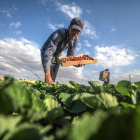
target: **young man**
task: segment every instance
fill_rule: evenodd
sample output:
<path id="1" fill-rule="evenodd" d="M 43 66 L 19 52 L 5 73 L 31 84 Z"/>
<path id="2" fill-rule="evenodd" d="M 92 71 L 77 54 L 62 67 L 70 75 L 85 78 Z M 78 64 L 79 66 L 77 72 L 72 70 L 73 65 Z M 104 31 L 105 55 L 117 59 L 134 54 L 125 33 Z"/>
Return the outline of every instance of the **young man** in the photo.
<path id="1" fill-rule="evenodd" d="M 108 73 L 104 80 L 103 86 L 107 86 L 109 84 L 110 80 L 110 74 L 109 69 L 104 70 L 108 72 Z"/>
<path id="2" fill-rule="evenodd" d="M 77 17 L 76 17 L 72 19 L 70 24 L 68 28 L 68 29 L 63 28 L 59 29 L 52 33 L 44 44 L 41 50 L 41 54 L 43 69 L 44 67 L 45 77 L 45 82 L 49 84 L 55 82 L 56 76 L 60 65 L 58 61 L 57 62 L 57 57 L 61 56 L 62 51 L 68 48 L 67 55 L 68 56 L 74 56 L 74 52 L 76 47 L 78 43 L 78 39 L 77 37 L 81 32 L 84 26 L 84 23 L 82 19 Z"/>

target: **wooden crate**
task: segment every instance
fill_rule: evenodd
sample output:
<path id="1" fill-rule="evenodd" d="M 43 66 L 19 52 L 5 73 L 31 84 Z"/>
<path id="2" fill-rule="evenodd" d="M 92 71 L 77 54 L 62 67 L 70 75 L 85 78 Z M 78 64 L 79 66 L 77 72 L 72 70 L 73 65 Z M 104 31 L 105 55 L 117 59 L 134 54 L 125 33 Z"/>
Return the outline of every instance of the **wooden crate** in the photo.
<path id="1" fill-rule="evenodd" d="M 92 56 L 93 60 L 87 60 L 73 61 L 65 61 L 65 59 L 66 57 L 58 57 L 58 60 L 62 67 L 71 66 L 77 65 L 80 64 L 85 65 L 86 64 L 90 64 L 97 63 L 97 59 L 93 57 Z M 74 57 L 78 57 L 80 56 L 76 56 Z M 82 56 L 84 55 L 79 55 Z M 69 57 L 67 57 L 67 58 L 68 58 Z"/>

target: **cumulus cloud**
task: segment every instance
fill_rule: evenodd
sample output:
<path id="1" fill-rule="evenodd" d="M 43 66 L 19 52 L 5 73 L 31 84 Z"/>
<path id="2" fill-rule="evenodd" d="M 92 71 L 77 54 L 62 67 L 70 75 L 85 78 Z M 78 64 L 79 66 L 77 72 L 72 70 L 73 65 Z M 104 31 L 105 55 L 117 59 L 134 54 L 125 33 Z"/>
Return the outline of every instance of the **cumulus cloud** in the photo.
<path id="1" fill-rule="evenodd" d="M 71 19 L 75 17 L 80 17 L 82 13 L 82 9 L 73 2 L 71 3 L 73 4 L 63 5 L 59 2 L 54 3 L 57 5 L 58 9 L 58 10 L 62 11 L 66 16 L 67 14 L 67 17 L 71 18 Z"/>
<path id="2" fill-rule="evenodd" d="M 82 35 L 87 36 L 88 36 L 93 39 L 97 39 L 97 35 L 95 30 L 93 26 L 86 20 L 84 22 L 84 28 L 82 32 Z"/>
<path id="3" fill-rule="evenodd" d="M 38 2 L 44 5 L 45 7 L 46 2 L 49 1 L 54 1 L 52 0 L 39 0 Z"/>
<path id="4" fill-rule="evenodd" d="M 91 47 L 91 44 L 87 41 L 89 40 L 84 40 L 85 44 L 87 47 Z"/>
<path id="5" fill-rule="evenodd" d="M 108 67 L 114 67 L 125 66 L 130 65 L 136 62 L 136 58 L 138 55 L 136 53 L 129 49 L 117 47 L 117 46 L 97 46 L 94 48 L 95 54 L 95 58 L 96 56 L 98 63 L 96 64 L 105 68 Z"/>
<path id="6" fill-rule="evenodd" d="M 13 9 L 17 11 L 18 11 L 18 9 L 13 3 L 12 5 Z"/>
<path id="7" fill-rule="evenodd" d="M 140 81 L 140 77 L 139 79 L 140 75 L 140 70 L 134 70 L 130 71 L 126 73 L 124 73 L 120 75 L 111 75 L 111 76 L 110 80 L 112 84 L 116 84 L 118 82 L 122 80 L 125 80 L 130 81 L 131 79 L 131 82 L 138 81 Z"/>
<path id="8" fill-rule="evenodd" d="M 23 33 L 19 30 L 20 31 L 15 31 L 16 34 L 19 35 Z"/>
<path id="9" fill-rule="evenodd" d="M 13 18 L 12 17 L 11 13 L 15 13 L 13 12 L 18 11 L 18 8 L 14 7 L 16 6 L 12 4 L 12 7 L 10 8 L 6 8 L 0 9 L 0 12 L 4 14 L 9 18 Z"/>
<path id="10" fill-rule="evenodd" d="M 43 68 L 41 62 L 40 51 L 39 47 L 40 48 L 38 44 L 32 41 L 30 41 L 24 38 L 21 38 L 18 40 L 11 38 L 6 38 L 2 40 L 0 40 L 0 73 L 2 76 L 6 75 L 10 75 L 15 77 L 16 78 L 28 79 L 33 80 L 39 80 L 34 74 L 22 67 L 23 66 L 35 73 L 44 81 L 44 73 Z M 83 71 L 83 67 L 77 68 L 72 66 L 70 67 L 60 67 L 58 74 L 56 81 L 57 80 L 62 83 L 62 80 L 64 83 L 68 83 L 68 81 L 73 80 L 79 82 L 80 82 L 83 77 L 82 75 Z M 64 51 L 63 53 L 64 57 L 66 54 Z M 16 63 L 12 62 L 14 61 L 18 63 Z M 8 60 L 4 60 L 4 59 L 8 59 Z M 12 61 L 10 61 L 10 60 L 14 60 Z"/>
<path id="11" fill-rule="evenodd" d="M 64 24 L 63 23 L 59 24 L 53 24 L 49 22 L 47 24 L 50 29 L 55 30 L 59 28 L 63 28 L 64 26 Z"/>
<path id="12" fill-rule="evenodd" d="M 78 55 L 90 55 L 91 53 L 85 49 L 84 48 L 81 52 L 80 51 Z"/>
<path id="13" fill-rule="evenodd" d="M 0 8 L 0 12 L 1 12 L 7 16 L 7 17 L 11 18 L 12 17 L 10 13 L 10 11 L 6 10 L 1 10 Z"/>
<path id="14" fill-rule="evenodd" d="M 9 28 L 11 29 L 12 28 L 17 28 L 21 26 L 21 22 L 14 22 L 16 23 L 13 22 L 9 24 Z"/>
<path id="15" fill-rule="evenodd" d="M 82 47 L 81 48 L 81 43 L 78 43 L 77 48 L 76 46 L 76 51 L 79 52 L 80 51 Z"/>
<path id="16" fill-rule="evenodd" d="M 111 32 L 115 32 L 117 30 L 113 27 L 111 30 Z"/>
<path id="17" fill-rule="evenodd" d="M 118 74 L 122 73 L 120 68 L 116 68 L 114 71 L 114 73 Z"/>
<path id="18" fill-rule="evenodd" d="M 90 14 L 92 12 L 90 10 L 86 10 L 86 12 Z"/>

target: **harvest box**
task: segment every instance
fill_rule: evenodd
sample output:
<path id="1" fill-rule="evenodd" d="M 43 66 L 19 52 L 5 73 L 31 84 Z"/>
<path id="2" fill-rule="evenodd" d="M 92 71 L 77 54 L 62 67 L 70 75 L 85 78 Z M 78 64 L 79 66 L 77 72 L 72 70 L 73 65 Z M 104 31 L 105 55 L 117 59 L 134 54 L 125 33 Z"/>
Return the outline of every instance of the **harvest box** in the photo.
<path id="1" fill-rule="evenodd" d="M 78 65 L 79 64 L 83 64 L 81 65 L 85 64 L 83 65 L 87 64 L 90 64 L 97 63 L 97 62 L 96 58 L 92 57 L 90 57 L 87 55 L 78 55 L 80 56 L 76 56 L 62 57 L 58 57 L 58 60 L 62 67 L 71 66 Z"/>

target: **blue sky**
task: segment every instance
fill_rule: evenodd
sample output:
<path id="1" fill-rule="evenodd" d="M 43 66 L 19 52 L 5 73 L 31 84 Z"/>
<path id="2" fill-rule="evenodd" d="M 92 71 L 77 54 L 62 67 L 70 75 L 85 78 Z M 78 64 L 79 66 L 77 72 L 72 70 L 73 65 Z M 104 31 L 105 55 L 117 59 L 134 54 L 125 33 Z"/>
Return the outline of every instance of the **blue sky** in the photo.
<path id="1" fill-rule="evenodd" d="M 97 64 L 87 65 L 81 68 L 77 68 L 71 67 L 63 68 L 61 67 L 59 72 L 58 77 L 64 81 L 72 80 L 81 81 L 86 74 L 92 80 L 98 81 L 99 76 L 99 72 L 109 67 L 111 74 L 111 82 L 115 83 L 120 80 L 126 79 L 127 81 L 129 78 L 129 74 L 131 74 L 131 79 L 134 81 L 139 81 L 140 73 L 140 52 L 139 48 L 140 32 L 140 7 L 139 9 L 140 1 L 138 0 L 93 0 L 89 0 L 85 1 L 79 0 L 72 1 L 68 0 L 34 0 L 30 1 L 24 0 L 0 0 L 0 51 L 1 49 L 0 56 L 3 58 L 8 58 L 17 61 L 38 74 L 43 80 L 43 76 L 44 78 L 40 59 L 40 55 L 39 48 L 41 48 L 43 44 L 52 32 L 59 28 L 67 28 L 72 18 L 77 16 L 83 19 L 85 24 L 84 29 L 78 37 L 79 39 L 79 43 L 75 52 L 75 55 L 83 54 L 87 54 L 93 57 L 97 57 Z M 14 64 L 8 61 L 1 60 L 1 66 L 0 71 L 2 75 L 9 74 L 13 76 L 23 78 L 34 79 L 35 77 L 25 70 Z M 66 51 L 62 54 L 65 56 Z M 67 76 L 72 75 L 74 76 Z"/>

